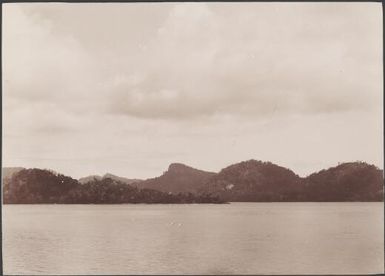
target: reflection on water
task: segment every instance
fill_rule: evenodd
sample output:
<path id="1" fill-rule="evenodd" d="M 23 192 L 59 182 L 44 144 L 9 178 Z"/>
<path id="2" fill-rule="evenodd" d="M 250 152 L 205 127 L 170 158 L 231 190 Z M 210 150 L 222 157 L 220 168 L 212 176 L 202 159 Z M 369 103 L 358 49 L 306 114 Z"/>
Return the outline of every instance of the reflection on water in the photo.
<path id="1" fill-rule="evenodd" d="M 39 205 L 3 205 L 3 261 L 5 274 L 331 274 L 363 274 L 383 272 L 384 262 L 383 241 L 383 203 L 233 203 L 225 205 Z"/>

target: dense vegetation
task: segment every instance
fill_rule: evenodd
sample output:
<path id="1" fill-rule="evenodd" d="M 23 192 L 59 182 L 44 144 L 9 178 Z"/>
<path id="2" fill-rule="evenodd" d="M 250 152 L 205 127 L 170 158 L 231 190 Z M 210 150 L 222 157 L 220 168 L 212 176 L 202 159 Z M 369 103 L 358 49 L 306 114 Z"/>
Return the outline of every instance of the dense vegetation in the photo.
<path id="1" fill-rule="evenodd" d="M 383 171 L 372 165 L 361 162 L 346 163 L 312 174 L 305 178 L 301 178 L 289 169 L 267 162 L 251 160 L 235 164 L 223 169 L 218 173 L 205 172 L 180 164 L 171 164 L 166 172 L 158 177 L 133 183 L 132 180 L 108 174 L 102 177 L 91 176 L 83 179 L 83 183 L 69 177 L 46 170 L 15 168 L 10 168 L 3 171 L 4 182 L 3 197 L 5 203 L 151 203 L 218 203 L 232 201 L 259 202 L 286 201 L 317 201 L 321 202 L 334 201 L 383 201 L 384 183 Z"/>
<path id="2" fill-rule="evenodd" d="M 382 169 L 381 171 L 373 165 L 370 165 L 363 162 L 354 162 L 341 164 L 335 167 L 312 174 L 305 179 L 304 182 L 306 186 L 307 198 L 312 201 L 382 201 L 384 189 L 383 188 L 384 181 Z"/>
<path id="3" fill-rule="evenodd" d="M 300 192 L 302 188 L 301 178 L 290 170 L 276 165 L 269 162 L 251 160 L 238 163 L 230 166 L 222 170 L 208 182 L 206 187 L 203 191 L 212 193 L 217 195 L 223 199 L 233 201 L 298 201 Z"/>
<path id="4" fill-rule="evenodd" d="M 199 195 L 194 195 L 190 193 L 184 194 L 171 194 L 149 189 L 139 189 L 107 177 L 100 180 L 95 179 L 82 185 L 76 180 L 66 176 L 45 170 L 35 169 L 24 169 L 14 174 L 9 178 L 4 178 L 3 199 L 3 203 L 25 204 L 48 203 L 75 204 L 106 204 L 129 203 L 224 203 L 216 197 L 205 194 Z"/>
<path id="5" fill-rule="evenodd" d="M 382 171 L 374 166 L 361 162 L 345 163 L 335 167 L 315 173 L 305 178 L 301 178 L 288 169 L 273 164 L 269 162 L 264 162 L 253 160 L 249 160 L 228 167 L 222 170 L 208 182 L 205 191 L 217 196 L 223 200 L 230 201 L 249 201 L 253 202 L 266 201 L 317 201 L 321 202 L 334 201 L 383 201 L 383 188 L 384 180 Z"/>

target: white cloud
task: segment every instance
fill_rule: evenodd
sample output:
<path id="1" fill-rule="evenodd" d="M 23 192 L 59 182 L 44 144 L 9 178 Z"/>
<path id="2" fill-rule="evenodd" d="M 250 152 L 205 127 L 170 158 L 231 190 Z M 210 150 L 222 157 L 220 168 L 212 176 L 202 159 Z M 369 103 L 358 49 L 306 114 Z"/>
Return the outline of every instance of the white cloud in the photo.
<path id="1" fill-rule="evenodd" d="M 189 3 L 175 6 L 155 37 L 146 46 L 146 51 L 138 53 L 140 59 L 134 72 L 140 71 L 144 79 L 134 85 L 123 85 L 110 91 L 111 111 L 139 117 L 151 118 L 182 119 L 213 115 L 219 113 L 241 114 L 257 118 L 270 115 L 278 109 L 282 114 L 309 112 L 342 112 L 357 109 L 365 109 L 378 108 L 380 83 L 381 37 L 373 38 L 376 32 L 380 33 L 379 21 L 373 21 L 368 17 L 363 18 L 359 26 L 354 20 L 358 13 L 362 13 L 361 7 L 346 10 L 341 4 L 338 9 L 340 13 L 333 15 L 323 13 L 311 6 L 295 7 L 283 4 L 279 13 L 272 9 L 259 9 L 259 5 L 252 5 L 256 9 L 244 9 L 233 16 L 212 12 L 221 7 L 208 4 L 193 4 Z M 174 97 L 165 98 L 162 91 L 174 91 Z M 365 6 L 369 16 L 372 7 Z M 368 40 L 373 42 L 370 46 L 366 46 Z M 370 48 L 362 53 L 361 48 Z M 353 30 L 348 23 L 355 24 Z M 363 25 L 371 31 L 364 30 Z"/>

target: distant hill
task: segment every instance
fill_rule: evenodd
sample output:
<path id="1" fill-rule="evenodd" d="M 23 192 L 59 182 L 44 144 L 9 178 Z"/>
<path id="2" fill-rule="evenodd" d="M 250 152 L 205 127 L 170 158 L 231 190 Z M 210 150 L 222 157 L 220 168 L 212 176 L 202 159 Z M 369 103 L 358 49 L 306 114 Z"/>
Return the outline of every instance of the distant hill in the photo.
<path id="1" fill-rule="evenodd" d="M 98 180 L 102 180 L 103 177 L 99 175 L 92 175 L 84 177 L 78 179 L 79 183 L 83 184 L 93 181 Z"/>
<path id="2" fill-rule="evenodd" d="M 208 195 L 176 194 L 171 194 L 149 189 L 139 189 L 128 184 L 107 177 L 100 180 L 96 179 L 88 182 L 84 184 L 80 184 L 76 179 L 46 170 L 36 169 L 25 169 L 13 174 L 10 178 L 4 179 L 3 186 L 3 202 L 6 204 L 33 204 L 50 203 L 73 204 L 108 204 L 131 203 L 224 203 L 217 198 Z"/>
<path id="3" fill-rule="evenodd" d="M 290 170 L 271 163 L 254 160 L 249 160 L 229 166 L 223 169 L 216 175 L 210 179 L 202 191 L 211 194 L 219 196 L 222 200 L 237 201 L 297 201 L 303 185 L 300 177 Z"/>
<path id="4" fill-rule="evenodd" d="M 133 183 L 136 187 L 141 188 L 146 188 L 153 189 L 165 192 L 178 193 L 192 193 L 197 194 L 204 187 L 206 183 L 216 173 L 199 170 L 179 163 L 173 163 L 169 165 L 168 170 L 158 177 L 150 179 L 148 179 L 138 183 Z"/>
<path id="5" fill-rule="evenodd" d="M 135 183 L 143 181 L 139 179 L 131 179 L 114 175 L 109 173 L 104 174 L 106 175 L 101 176 L 97 175 L 93 175 L 85 177 L 79 178 L 78 182 L 79 181 L 82 184 L 84 184 L 91 181 L 98 180 L 102 180 L 108 178 L 119 181 L 123 183 L 130 184 Z"/>
<path id="6" fill-rule="evenodd" d="M 351 162 L 349 163 L 344 163 L 339 165 L 310 175 L 304 179 L 307 193 L 307 198 L 312 201 L 383 201 L 384 183 L 383 171 L 372 165 L 362 162 Z"/>

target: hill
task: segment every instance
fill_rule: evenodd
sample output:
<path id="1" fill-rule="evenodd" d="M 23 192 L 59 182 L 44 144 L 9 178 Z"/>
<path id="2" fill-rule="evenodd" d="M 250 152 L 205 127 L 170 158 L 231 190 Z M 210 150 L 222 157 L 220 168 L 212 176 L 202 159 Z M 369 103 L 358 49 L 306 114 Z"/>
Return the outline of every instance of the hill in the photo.
<path id="1" fill-rule="evenodd" d="M 59 203 L 65 201 L 66 196 L 69 191 L 79 186 L 77 180 L 71 178 L 60 174 L 56 174 L 48 170 L 34 169 L 25 169 L 13 174 L 11 178 L 5 178 L 3 184 L 3 203 Z"/>
<path id="2" fill-rule="evenodd" d="M 204 190 L 206 193 L 214 195 L 225 201 L 266 202 L 275 201 L 291 201 L 328 202 L 333 201 L 337 202 L 350 201 L 383 201 L 383 188 L 384 182 L 383 171 L 372 165 L 362 162 L 354 162 L 344 163 L 334 167 L 312 174 L 305 178 L 301 178 L 289 169 L 267 162 L 252 160 L 235 164 L 221 170 L 218 174 L 211 178 Z"/>
<path id="3" fill-rule="evenodd" d="M 202 191 L 218 196 L 223 200 L 236 201 L 295 201 L 299 200 L 303 186 L 300 177 L 290 170 L 271 163 L 254 160 L 249 160 L 229 166 L 223 169 L 216 175 L 210 179 Z"/>
<path id="4" fill-rule="evenodd" d="M 150 179 L 145 180 L 141 182 L 132 184 L 139 188 L 144 188 L 153 189 L 165 192 L 178 193 L 192 193 L 197 194 L 205 185 L 210 178 L 216 173 L 199 170 L 179 163 L 173 163 L 169 165 L 168 170 L 158 177 Z"/>
<path id="5" fill-rule="evenodd" d="M 313 201 L 383 201 L 383 188 L 384 182 L 383 171 L 372 165 L 362 162 L 351 162 L 349 163 L 344 163 L 339 165 L 310 175 L 304 179 L 308 200 Z"/>
<path id="6" fill-rule="evenodd" d="M 79 183 L 83 184 L 96 180 L 101 180 L 109 178 L 114 180 L 119 181 L 123 183 L 129 184 L 136 183 L 141 181 L 143 180 L 137 179 L 131 179 L 114 175 L 109 173 L 104 174 L 106 175 L 101 176 L 97 175 L 93 175 L 84 177 L 78 179 Z"/>

